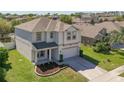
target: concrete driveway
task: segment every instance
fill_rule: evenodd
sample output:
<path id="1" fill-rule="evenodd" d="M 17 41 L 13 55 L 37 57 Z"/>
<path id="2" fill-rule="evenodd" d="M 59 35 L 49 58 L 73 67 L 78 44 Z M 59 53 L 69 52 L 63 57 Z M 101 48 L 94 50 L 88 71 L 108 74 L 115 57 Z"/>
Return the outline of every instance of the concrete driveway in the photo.
<path id="1" fill-rule="evenodd" d="M 73 68 L 74 70 L 78 72 L 84 76 L 88 79 L 91 81 L 89 82 L 122 82 L 124 81 L 124 77 L 117 76 L 124 72 L 124 65 L 117 68 L 113 70 L 108 72 L 105 70 L 99 67 L 84 59 L 80 57 L 70 57 L 72 58 L 65 59 L 64 62 L 66 64 Z"/>
<path id="2" fill-rule="evenodd" d="M 95 65 L 80 57 L 72 57 L 67 59 L 66 60 L 65 58 L 64 63 L 69 65 L 70 66 L 78 72 L 90 80 L 92 80 L 100 76 L 105 74 L 106 72 L 107 74 L 107 71 L 102 69 L 99 67 Z"/>

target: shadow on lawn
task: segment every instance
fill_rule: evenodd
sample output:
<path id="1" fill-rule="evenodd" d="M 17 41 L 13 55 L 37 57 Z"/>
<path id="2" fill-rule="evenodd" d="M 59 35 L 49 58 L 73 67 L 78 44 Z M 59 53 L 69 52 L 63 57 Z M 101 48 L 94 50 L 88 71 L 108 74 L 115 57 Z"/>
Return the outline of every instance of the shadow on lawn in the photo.
<path id="1" fill-rule="evenodd" d="M 124 52 L 120 51 L 116 52 L 120 55 L 124 56 Z"/>
<path id="2" fill-rule="evenodd" d="M 7 80 L 5 80 L 5 78 L 7 71 L 9 71 L 11 68 L 12 70 L 11 63 L 7 63 L 9 64 L 3 64 L 2 68 L 1 66 L 0 69 L 0 82 L 7 82 Z"/>
<path id="3" fill-rule="evenodd" d="M 96 65 L 100 64 L 99 63 L 99 61 L 87 55 L 84 55 L 83 58 Z"/>

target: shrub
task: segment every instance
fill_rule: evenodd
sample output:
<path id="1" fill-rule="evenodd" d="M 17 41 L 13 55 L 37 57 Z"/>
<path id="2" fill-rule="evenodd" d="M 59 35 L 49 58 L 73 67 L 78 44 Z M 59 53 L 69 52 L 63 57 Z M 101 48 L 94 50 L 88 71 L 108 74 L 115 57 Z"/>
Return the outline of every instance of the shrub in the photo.
<path id="1" fill-rule="evenodd" d="M 59 62 L 63 62 L 63 54 L 60 54 L 60 58 Z"/>
<path id="2" fill-rule="evenodd" d="M 95 23 L 93 19 L 92 19 L 90 23 L 90 24 L 94 25 Z"/>
<path id="3" fill-rule="evenodd" d="M 61 15 L 60 18 L 61 21 L 69 24 L 72 24 L 72 17 L 68 15 Z"/>
<path id="4" fill-rule="evenodd" d="M 5 79 L 4 79 L 6 74 L 6 70 L 5 69 L 0 67 L 0 82 L 3 81 L 5 81 Z"/>
<path id="5" fill-rule="evenodd" d="M 7 49 L 3 48 L 0 48 L 0 66 L 2 67 L 5 62 L 7 61 L 9 56 L 8 57 L 8 53 Z"/>
<path id="6" fill-rule="evenodd" d="M 108 43 L 105 43 L 100 42 L 96 43 L 96 44 L 93 48 L 94 51 L 97 52 L 108 53 L 110 51 L 110 47 Z"/>
<path id="7" fill-rule="evenodd" d="M 80 55 L 79 53 L 80 57 L 83 57 L 83 50 L 80 50 Z"/>

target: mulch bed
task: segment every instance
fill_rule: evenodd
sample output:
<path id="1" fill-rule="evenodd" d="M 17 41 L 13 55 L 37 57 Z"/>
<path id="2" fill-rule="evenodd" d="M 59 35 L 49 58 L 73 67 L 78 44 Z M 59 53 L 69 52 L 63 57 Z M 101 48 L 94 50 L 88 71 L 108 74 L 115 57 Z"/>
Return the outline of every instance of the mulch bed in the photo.
<path id="1" fill-rule="evenodd" d="M 55 74 L 60 71 L 64 66 L 65 68 L 65 65 L 59 65 L 53 62 L 49 63 L 47 63 L 35 66 L 35 73 L 40 76 L 49 76 Z"/>

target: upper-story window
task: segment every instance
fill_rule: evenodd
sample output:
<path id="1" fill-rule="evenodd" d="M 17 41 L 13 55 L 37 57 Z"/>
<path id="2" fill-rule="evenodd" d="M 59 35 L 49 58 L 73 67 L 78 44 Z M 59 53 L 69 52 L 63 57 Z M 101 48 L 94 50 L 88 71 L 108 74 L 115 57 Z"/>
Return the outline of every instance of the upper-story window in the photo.
<path id="1" fill-rule="evenodd" d="M 36 35 L 36 39 L 37 41 L 41 41 L 41 32 L 37 32 Z"/>
<path id="2" fill-rule="evenodd" d="M 50 33 L 50 38 L 53 38 L 53 32 Z"/>
<path id="3" fill-rule="evenodd" d="M 72 39 L 76 39 L 76 31 L 75 31 L 73 32 L 72 33 Z"/>
<path id="4" fill-rule="evenodd" d="M 71 32 L 67 32 L 67 40 L 71 40 Z"/>

